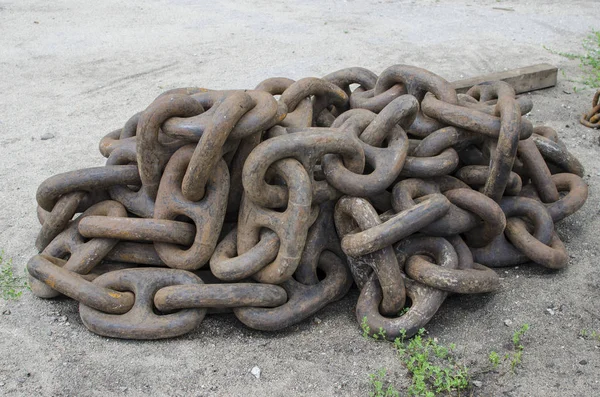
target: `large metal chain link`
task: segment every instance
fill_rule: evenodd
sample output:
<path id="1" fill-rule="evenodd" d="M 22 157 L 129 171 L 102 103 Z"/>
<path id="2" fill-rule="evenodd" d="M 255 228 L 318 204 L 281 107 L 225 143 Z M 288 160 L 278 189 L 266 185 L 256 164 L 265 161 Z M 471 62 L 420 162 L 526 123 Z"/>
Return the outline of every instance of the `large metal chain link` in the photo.
<path id="1" fill-rule="evenodd" d="M 516 97 L 513 89 L 503 81 L 480 85 L 459 96 L 446 80 L 424 69 L 398 64 L 377 75 L 363 68 L 347 68 L 320 78 L 266 79 L 253 90 L 218 91 L 192 87 L 169 90 L 100 141 L 100 153 L 107 158 L 105 166 L 73 171 L 51 177 L 42 183 L 37 191 L 38 217 L 42 226 L 35 245 L 41 251 L 28 262 L 32 291 L 42 299 L 65 295 L 79 301 L 82 321 L 93 332 L 115 338 L 153 339 L 175 337 L 198 327 L 208 311 L 232 311 L 243 324 L 261 330 L 279 330 L 301 321 L 347 293 L 353 283 L 361 290 L 356 309 L 357 320 L 392 339 L 404 332 L 411 337 L 431 319 L 449 294 L 487 293 L 499 289 L 499 277 L 492 268 L 532 262 L 551 269 L 565 268 L 569 256 L 554 229 L 555 223 L 576 212 L 587 200 L 588 188 L 582 178 L 583 168 L 550 127 L 535 127 L 523 116 L 533 108 L 528 97 Z"/>

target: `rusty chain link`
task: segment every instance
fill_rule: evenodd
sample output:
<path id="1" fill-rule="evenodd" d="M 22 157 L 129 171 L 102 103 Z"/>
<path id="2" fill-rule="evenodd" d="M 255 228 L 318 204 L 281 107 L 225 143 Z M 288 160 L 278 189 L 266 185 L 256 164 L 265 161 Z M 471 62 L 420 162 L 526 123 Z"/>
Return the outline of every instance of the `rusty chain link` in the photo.
<path id="1" fill-rule="evenodd" d="M 192 87 L 169 90 L 100 141 L 100 153 L 107 159 L 105 166 L 72 171 L 48 178 L 37 188 L 38 217 L 42 226 L 35 244 L 40 252 L 27 263 L 33 293 L 45 299 L 65 295 L 79 302 L 82 321 L 94 333 L 115 338 L 152 339 L 175 337 L 195 329 L 210 311 L 231 311 L 244 325 L 261 330 L 279 330 L 301 321 L 346 295 L 353 283 L 361 290 L 355 311 L 359 323 L 365 321 L 372 333 L 383 331 L 390 340 L 404 332 L 410 337 L 429 321 L 450 294 L 486 293 L 500 289 L 500 280 L 494 268 L 532 262 L 553 270 L 566 267 L 569 258 L 554 226 L 584 205 L 588 192 L 581 165 L 550 127 L 534 127 L 524 116 L 533 106 L 528 97 L 518 97 L 507 83 L 495 82 L 472 87 L 466 94 L 458 94 L 446 80 L 426 70 L 398 64 L 377 75 L 363 68 L 347 68 L 320 78 L 289 79 L 272 77 L 258 84 L 255 89 L 218 91 Z"/>
<path id="2" fill-rule="evenodd" d="M 600 90 L 598 90 L 593 97 L 591 110 L 587 112 L 582 114 L 580 118 L 580 123 L 587 127 L 592 128 L 600 128 L 600 106 L 599 102 L 600 96 Z"/>

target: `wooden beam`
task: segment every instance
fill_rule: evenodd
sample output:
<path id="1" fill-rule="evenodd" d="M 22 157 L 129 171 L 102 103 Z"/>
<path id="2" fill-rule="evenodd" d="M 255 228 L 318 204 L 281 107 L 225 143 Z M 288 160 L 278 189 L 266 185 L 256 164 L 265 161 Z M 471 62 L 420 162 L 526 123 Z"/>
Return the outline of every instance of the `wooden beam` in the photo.
<path id="1" fill-rule="evenodd" d="M 472 86 L 487 82 L 500 80 L 509 83 L 515 90 L 516 94 L 552 87 L 556 85 L 558 68 L 549 64 L 543 63 L 507 71 L 488 74 L 463 80 L 452 82 L 458 93 L 464 93 Z"/>

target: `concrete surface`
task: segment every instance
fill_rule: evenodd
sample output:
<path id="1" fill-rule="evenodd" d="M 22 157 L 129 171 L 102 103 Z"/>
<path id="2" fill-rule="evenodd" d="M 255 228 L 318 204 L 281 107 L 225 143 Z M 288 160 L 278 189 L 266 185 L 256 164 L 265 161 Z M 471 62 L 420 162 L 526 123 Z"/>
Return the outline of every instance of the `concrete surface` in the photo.
<path id="1" fill-rule="evenodd" d="M 266 77 L 283 76 L 294 78 L 323 75 L 348 66 L 363 66 L 378 72 L 398 62 L 424 67 L 450 80 L 542 62 L 554 63 L 564 71 L 556 88 L 532 94 L 534 107 L 530 120 L 555 127 L 586 168 L 591 197 L 584 208 L 557 228 L 571 255 L 569 268 L 553 273 L 533 266 L 502 270 L 503 289 L 494 295 L 453 297 L 444 304 L 427 329 L 443 343 L 456 343 L 461 360 L 472 367 L 473 379 L 482 381 L 482 387 L 471 390 L 474 396 L 600 396 L 600 342 L 578 338 L 580 329 L 600 330 L 600 272 L 598 268 L 599 192 L 598 133 L 578 125 L 578 116 L 591 105 L 592 89 L 573 91 L 573 81 L 581 75 L 576 62 L 554 55 L 543 48 L 576 52 L 589 29 L 598 28 L 597 1 L 278 1 L 225 2 L 184 0 L 83 2 L 74 0 L 38 1 L 0 1 L 0 190 L 0 248 L 12 259 L 19 275 L 34 252 L 34 240 L 39 227 L 35 214 L 35 192 L 39 183 L 55 173 L 104 164 L 96 146 L 103 135 L 121 125 L 165 89 L 183 86 L 204 86 L 208 88 L 251 88 Z M 266 333 L 249 330 L 229 315 L 208 318 L 195 332 L 178 339 L 154 342 L 112 340 L 89 333 L 81 323 L 74 301 L 37 299 L 27 292 L 19 301 L 0 302 L 0 312 L 9 309 L 12 314 L 0 316 L 0 395 L 15 396 L 169 395 L 174 396 L 291 396 L 368 395 L 368 374 L 383 367 L 388 369 L 388 379 L 404 392 L 409 380 L 390 344 L 363 340 L 353 314 L 356 292 L 319 313 L 320 323 L 308 320 L 284 332 Z M 524 323 L 532 325 L 524 341 L 523 365 L 515 374 L 479 373 L 486 368 L 489 351 L 508 352 L 513 329 Z M 255 365 L 263 371 L 259 380 L 249 373 Z M 39 139 L 50 132 L 54 139 Z"/>

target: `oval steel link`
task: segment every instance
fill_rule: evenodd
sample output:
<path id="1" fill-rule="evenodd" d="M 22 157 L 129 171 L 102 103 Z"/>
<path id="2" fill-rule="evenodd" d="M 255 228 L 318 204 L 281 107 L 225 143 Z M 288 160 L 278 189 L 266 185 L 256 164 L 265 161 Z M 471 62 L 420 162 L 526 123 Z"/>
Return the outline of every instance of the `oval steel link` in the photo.
<path id="1" fill-rule="evenodd" d="M 127 215 L 125 208 L 119 203 L 115 201 L 103 201 L 92 206 L 88 209 L 75 220 L 70 223 L 69 226 L 47 245 L 42 254 L 56 258 L 68 258 L 68 260 L 64 265 L 64 270 L 80 274 L 86 274 L 103 260 L 106 255 L 111 251 L 118 242 L 118 239 L 108 238 L 95 238 L 85 241 L 78 229 L 80 222 L 89 216 L 96 215 L 126 217 Z M 51 298 L 59 295 L 59 291 L 53 289 L 47 283 L 41 282 L 34 277 L 30 277 L 29 280 L 32 291 L 36 296 L 46 298 Z"/>
<path id="2" fill-rule="evenodd" d="M 566 192 L 565 196 L 554 202 L 545 204 L 547 209 L 555 223 L 571 215 L 580 209 L 586 201 L 588 196 L 588 186 L 582 178 L 574 174 L 563 173 L 552 175 L 551 179 L 559 192 Z M 528 185 L 523 188 L 521 196 L 532 198 L 538 198 L 538 194 L 533 185 Z"/>
<path id="3" fill-rule="evenodd" d="M 56 258 L 42 254 L 34 256 L 28 263 L 27 268 L 29 274 L 38 280 L 44 283 L 54 290 L 72 298 L 80 302 L 84 302 L 90 306 L 108 313 L 124 313 L 130 310 L 133 305 L 134 297 L 130 292 L 121 292 L 116 290 L 95 285 L 85 279 L 80 275 L 72 271 L 65 269 L 65 266 L 60 266 L 61 263 L 56 261 Z"/>
<path id="4" fill-rule="evenodd" d="M 237 244 L 237 228 L 233 228 L 217 246 L 210 260 L 210 267 L 213 274 L 218 278 L 224 281 L 237 281 L 242 280 L 251 276 L 275 260 L 279 251 L 280 243 L 276 233 L 267 229 L 261 230 L 260 240 L 255 246 L 246 251 L 242 254 L 238 255 Z"/>
<path id="5" fill-rule="evenodd" d="M 93 280 L 93 285 L 97 288 L 108 288 L 120 291 L 131 291 L 136 298 L 131 309 L 122 314 L 110 314 L 91 307 L 81 302 L 79 308 L 82 323 L 91 331 L 100 335 L 115 338 L 138 339 L 159 339 L 175 337 L 186 333 L 197 327 L 204 318 L 207 309 L 187 309 L 173 313 L 160 315 L 155 313 L 153 300 L 156 292 L 165 287 L 173 285 L 202 284 L 203 282 L 198 276 L 184 270 L 168 269 L 137 268 L 114 271 L 103 275 Z"/>
<path id="6" fill-rule="evenodd" d="M 364 279 L 369 276 L 369 267 L 376 273 L 383 292 L 383 299 L 381 303 L 381 311 L 386 315 L 391 315 L 398 312 L 405 305 L 406 294 L 404 285 L 399 267 L 391 245 L 395 241 L 383 243 L 380 246 L 363 253 L 360 249 L 366 246 L 360 241 L 351 245 L 347 244 L 344 247 L 344 241 L 349 237 L 356 236 L 355 231 L 356 226 L 364 232 L 358 232 L 359 236 L 376 228 L 382 229 L 381 221 L 377 213 L 367 200 L 354 197 L 342 197 L 336 205 L 334 216 L 337 230 L 342 242 L 342 249 L 347 256 L 358 286 L 364 283 Z M 355 250 L 348 250 L 349 245 Z"/>
<path id="7" fill-rule="evenodd" d="M 193 270 L 198 269 L 206 264 L 210 258 L 216 246 L 218 237 L 222 227 L 226 209 L 229 186 L 229 175 L 227 167 L 223 160 L 218 163 L 208 182 L 205 195 L 202 200 L 195 202 L 188 200 L 182 192 L 182 184 L 186 170 L 194 151 L 194 145 L 188 145 L 178 150 L 171 158 L 164 171 L 158 191 L 154 215 L 156 219 L 174 220 L 178 216 L 182 215 L 192 219 L 196 231 L 192 246 L 184 248 L 167 242 L 154 241 L 154 245 L 158 254 L 168 266 L 176 269 Z"/>
<path id="8" fill-rule="evenodd" d="M 280 285 L 287 291 L 288 301 L 282 305 L 274 308 L 267 308 L 241 307 L 233 309 L 235 316 L 244 324 L 252 328 L 267 331 L 273 331 L 285 328 L 300 322 L 318 311 L 329 303 L 341 298 L 350 288 L 352 279 L 347 269 L 339 258 L 326 250 L 321 256 L 319 267 L 326 273 L 325 278 L 315 285 L 306 286 L 293 279 L 289 279 Z"/>
<path id="9" fill-rule="evenodd" d="M 279 284 L 291 278 L 299 263 L 306 240 L 308 229 L 315 219 L 317 214 L 311 208 L 312 199 L 309 176 L 303 166 L 297 161 L 293 159 L 282 159 L 273 165 L 274 171 L 283 178 L 289 190 L 287 206 L 284 211 L 280 212 L 262 207 L 251 201 L 245 194 L 242 200 L 239 218 L 237 245 L 239 254 L 244 254 L 259 242 L 261 228 L 268 228 L 276 233 L 280 242 L 279 251 L 275 260 L 253 275 L 254 280 L 264 283 Z"/>

